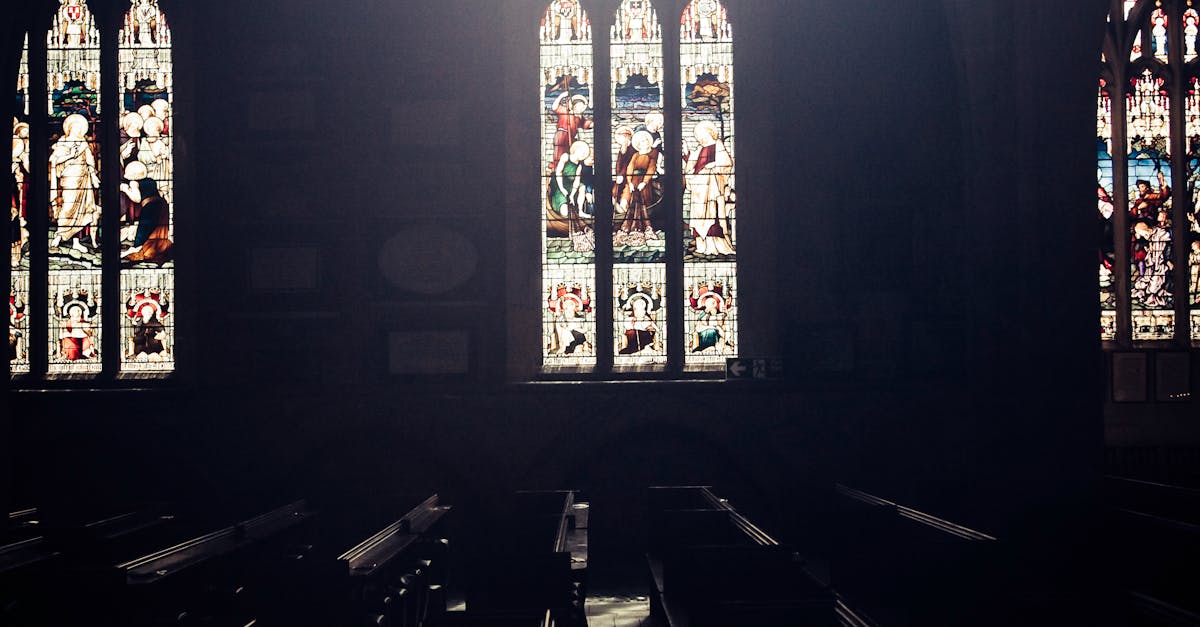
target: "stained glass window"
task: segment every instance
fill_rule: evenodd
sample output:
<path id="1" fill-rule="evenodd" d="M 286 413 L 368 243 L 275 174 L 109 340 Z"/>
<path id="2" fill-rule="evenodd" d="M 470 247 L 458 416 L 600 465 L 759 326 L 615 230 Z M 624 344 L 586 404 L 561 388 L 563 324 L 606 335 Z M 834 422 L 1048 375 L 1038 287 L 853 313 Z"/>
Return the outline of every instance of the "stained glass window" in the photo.
<path id="1" fill-rule="evenodd" d="M 1133 313 L 1133 339 L 1138 340 L 1168 340 L 1174 338 L 1174 303 L 1171 249 L 1172 231 L 1170 128 L 1170 98 L 1165 91 L 1163 79 L 1146 70 L 1134 80 L 1127 96 L 1128 176 L 1130 183 L 1131 280 Z"/>
<path id="2" fill-rule="evenodd" d="M 541 118 L 541 160 L 543 332 L 543 365 L 551 370 L 564 366 L 665 371 L 687 369 L 712 370 L 737 354 L 737 263 L 733 77 L 733 35 L 725 6 L 715 0 L 689 1 L 680 16 L 678 32 L 672 15 L 665 27 L 652 0 L 620 0 L 611 23 L 605 23 L 609 41 L 592 41 L 592 23 L 578 0 L 553 0 L 540 20 L 539 114 Z M 593 169 L 597 135 L 611 167 Z M 596 46 L 609 45 L 607 67 L 593 68 Z M 666 118 L 677 92 L 682 116 Z M 592 116 L 597 91 L 602 99 L 602 120 Z M 682 138 L 682 147 L 668 148 L 664 138 Z M 597 241 L 596 218 L 602 219 L 603 240 Z"/>
<path id="3" fill-rule="evenodd" d="M 683 10 L 680 27 L 680 65 L 682 89 L 682 117 L 681 131 L 684 142 L 683 202 L 685 251 L 685 298 L 692 310 L 694 328 L 688 330 L 693 339 L 687 343 L 686 365 L 723 363 L 727 357 L 737 355 L 737 318 L 733 295 L 736 279 L 736 248 L 735 121 L 733 63 L 733 35 L 725 7 L 716 0 L 692 0 Z"/>
<path id="4" fill-rule="evenodd" d="M 1189 303 L 1189 312 L 1191 336 L 1194 340 L 1200 340 L 1200 78 L 1193 77 L 1189 81 L 1189 87 L 1186 99 L 1186 133 L 1188 150 L 1186 159 L 1187 167 L 1187 198 L 1189 203 L 1186 214 L 1188 222 L 1186 245 L 1188 263 L 1187 267 Z"/>
<path id="5" fill-rule="evenodd" d="M 1200 137 L 1200 72 L 1194 66 L 1200 45 L 1200 12 L 1182 3 L 1157 3 L 1152 0 L 1125 0 L 1110 17 L 1108 48 L 1120 52 L 1119 63 L 1102 54 L 1103 71 L 1097 106 L 1098 203 L 1100 216 L 1101 339 L 1122 342 L 1200 340 Z M 1125 168 L 1115 167 L 1118 149 L 1124 151 Z M 1122 47 L 1128 48 L 1128 63 Z"/>
<path id="6" fill-rule="evenodd" d="M 174 330 L 172 308 L 174 297 L 174 265 L 172 252 L 174 237 L 174 175 L 172 122 L 173 86 L 171 32 L 156 0 L 132 0 L 119 34 L 119 78 L 121 86 L 120 134 L 122 178 L 120 200 L 122 317 L 122 371 L 171 371 L 174 363 Z"/>
<path id="7" fill-rule="evenodd" d="M 596 320 L 591 295 L 595 293 L 595 191 L 592 76 L 593 72 L 592 29 L 588 14 L 578 0 L 554 0 L 543 14 L 540 28 L 541 66 L 538 92 L 542 114 L 542 235 L 543 283 L 547 298 L 543 317 L 544 363 L 548 366 L 591 366 L 596 364 Z"/>
<path id="8" fill-rule="evenodd" d="M 1099 273 L 1101 316 L 1100 323 L 1101 337 L 1105 340 L 1115 340 L 1117 324 L 1117 301 L 1114 269 L 1116 265 L 1114 230 L 1114 215 L 1115 207 L 1112 195 L 1113 185 L 1113 163 L 1111 155 L 1112 127 L 1111 99 L 1107 91 L 1106 82 L 1101 80 L 1097 101 L 1098 216 L 1099 220 Z"/>
<path id="9" fill-rule="evenodd" d="M 666 235 L 672 208 L 664 201 L 664 178 L 668 173 L 663 141 L 665 118 L 663 112 L 663 51 L 662 28 L 656 11 L 648 0 L 624 0 L 619 7 L 610 33 L 613 175 L 612 195 L 613 223 L 614 363 L 619 366 L 666 363 Z"/>
<path id="10" fill-rule="evenodd" d="M 51 374 L 100 372 L 102 343 L 100 317 L 102 271 L 100 227 L 100 142 L 98 128 L 100 109 L 100 36 L 85 0 L 61 0 L 47 37 L 47 84 L 49 99 L 49 184 L 50 188 L 49 273 L 49 370 Z"/>
<path id="11" fill-rule="evenodd" d="M 39 77 L 30 77 L 29 37 L 22 53 L 14 108 L 10 242 L 9 355 L 13 375 L 107 375 L 106 361 L 121 373 L 169 373 L 175 370 L 174 200 L 175 190 L 172 35 L 157 0 L 129 0 L 122 22 L 102 34 L 86 0 L 57 0 L 45 37 L 45 100 L 41 96 Z M 46 256 L 31 259 L 31 223 L 41 228 L 45 218 Z M 31 211 L 33 183 L 45 180 L 49 203 L 46 209 Z M 112 136 L 118 143 L 105 145 L 101 113 L 106 110 L 118 126 Z M 101 67 L 101 47 L 116 55 L 116 75 L 105 74 Z M 31 116 L 46 117 L 45 135 L 31 136 Z M 104 168 L 113 168 L 112 194 L 102 193 Z M 114 101 L 102 101 L 102 84 L 118 95 Z M 118 297 L 104 305 L 106 288 Z M 120 246 L 104 247 L 105 234 Z M 120 331 L 103 337 L 105 327 Z M 30 289 L 45 284 L 46 294 Z M 35 161 L 29 155 L 45 154 Z"/>
<path id="12" fill-rule="evenodd" d="M 11 372 L 15 374 L 29 373 L 28 318 L 29 278 L 28 209 L 31 179 L 30 153 L 29 94 L 28 39 L 26 35 L 20 61 L 17 82 L 13 124 L 12 163 L 13 186 L 10 197 L 10 257 L 11 283 L 9 301 L 9 356 Z"/>

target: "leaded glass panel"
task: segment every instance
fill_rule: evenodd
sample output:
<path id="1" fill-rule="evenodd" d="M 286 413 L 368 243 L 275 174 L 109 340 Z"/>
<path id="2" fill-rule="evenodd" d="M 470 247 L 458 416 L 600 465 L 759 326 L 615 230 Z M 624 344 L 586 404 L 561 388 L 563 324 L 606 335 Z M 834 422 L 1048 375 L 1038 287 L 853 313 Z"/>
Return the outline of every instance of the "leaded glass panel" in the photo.
<path id="1" fill-rule="evenodd" d="M 540 27 L 539 113 L 542 117 L 542 180 L 541 189 L 543 286 L 548 297 L 545 312 L 543 361 L 546 366 L 595 366 L 595 316 L 591 299 L 595 286 L 595 191 L 592 78 L 594 72 L 591 23 L 579 0 L 555 0 L 546 8 Z"/>
<path id="2" fill-rule="evenodd" d="M 122 371 L 171 371 L 174 363 L 174 337 L 170 304 L 174 290 L 174 256 L 173 69 L 170 28 L 156 0 L 132 0 L 119 34 L 119 79 L 121 83 L 120 148 L 122 179 L 120 199 L 121 287 L 127 315 L 122 316 Z"/>
<path id="3" fill-rule="evenodd" d="M 1184 28 L 1184 56 L 1185 62 L 1191 62 L 1197 58 L 1198 40 L 1200 40 L 1200 14 L 1194 9 L 1188 8 L 1184 14 L 1183 20 Z"/>
<path id="4" fill-rule="evenodd" d="M 546 366 L 577 366 L 595 363 L 596 322 L 593 298 L 595 282 L 595 266 L 580 264 L 561 264 L 543 267 L 543 283 L 546 296 L 543 320 L 544 362 Z"/>
<path id="5" fill-rule="evenodd" d="M 1127 96 L 1127 130 L 1129 141 L 1128 164 L 1130 208 L 1132 311 L 1134 340 L 1171 340 L 1174 335 L 1174 292 L 1172 266 L 1172 237 L 1170 127 L 1170 99 L 1165 91 L 1163 79 L 1146 70 L 1134 80 Z"/>
<path id="6" fill-rule="evenodd" d="M 685 348 L 687 352 L 687 364 L 692 366 L 723 364 L 728 357 L 736 357 L 738 353 L 737 281 L 735 264 L 726 263 L 685 263 L 685 302 L 687 306 L 685 317 L 687 326 Z"/>
<path id="7" fill-rule="evenodd" d="M 51 314 L 49 340 L 49 372 L 56 374 L 96 374 L 102 370 L 101 355 L 100 317 L 101 297 L 101 277 L 99 272 L 51 270 L 49 276 L 49 310 Z"/>
<path id="8" fill-rule="evenodd" d="M 737 214 L 733 41 L 733 34 L 726 10 L 718 0 L 691 0 L 682 12 L 680 27 L 680 56 L 682 111 L 681 131 L 684 142 L 683 202 L 685 251 L 684 266 L 685 284 L 693 314 L 707 320 L 720 318 L 720 327 L 713 326 L 700 336 L 690 329 L 693 340 L 688 342 L 685 365 L 721 363 L 727 357 L 736 356 L 736 309 L 732 304 L 732 292 L 736 278 Z M 696 294 L 702 283 L 710 285 L 706 297 L 696 302 Z M 721 294 L 714 284 L 729 292 L 728 298 Z M 722 301 L 717 310 L 711 311 L 717 300 Z"/>
<path id="9" fill-rule="evenodd" d="M 29 266 L 28 213 L 31 179 L 30 148 L 28 39 L 26 35 L 20 59 L 17 81 L 13 125 L 11 170 L 13 178 L 13 186 L 10 196 L 10 261 L 11 281 L 9 303 L 9 349 L 10 371 L 15 374 L 29 373 L 28 338 L 28 296 Z"/>
<path id="10" fill-rule="evenodd" d="M 1168 18 L 1166 13 L 1162 9 L 1158 9 L 1151 15 L 1150 29 L 1151 35 L 1152 49 L 1154 56 L 1160 63 L 1168 63 Z"/>
<path id="11" fill-rule="evenodd" d="M 50 339 L 50 374 L 100 372 L 99 301 L 101 275 L 100 216 L 100 144 L 98 134 L 100 107 L 100 38 L 93 17 L 84 0 L 60 0 L 47 39 L 47 82 L 49 102 L 49 145 L 50 227 L 49 231 Z"/>
<path id="12" fill-rule="evenodd" d="M 1117 305 L 1115 279 L 1116 257 L 1113 214 L 1115 209 L 1112 195 L 1113 185 L 1113 163 L 1111 155 L 1112 122 L 1111 111 L 1111 101 L 1103 79 L 1099 88 L 1097 102 L 1097 154 L 1099 241 L 1099 276 L 1101 315 L 1100 324 L 1101 339 L 1116 340 L 1116 316 Z"/>
<path id="13" fill-rule="evenodd" d="M 614 283 L 614 363 L 618 366 L 666 365 L 666 337 L 668 302 L 666 296 L 666 270 L 663 264 L 616 264 L 613 269 Z"/>
<path id="14" fill-rule="evenodd" d="M 1187 212 L 1188 290 L 1191 337 L 1200 342 L 1200 79 L 1192 78 L 1189 82 L 1189 87 L 1186 98 L 1186 133 L 1188 148 L 1187 158 L 1188 176 L 1187 196 L 1190 204 Z"/>
<path id="15" fill-rule="evenodd" d="M 623 0 L 611 31 L 612 145 L 613 183 L 613 246 L 615 263 L 660 263 L 665 261 L 666 231 L 669 209 L 663 201 L 663 178 L 667 173 L 667 164 L 664 156 L 662 134 L 664 125 L 662 80 L 663 72 L 662 31 L 656 12 L 648 0 Z M 621 282 L 615 280 L 614 289 L 621 289 Z"/>

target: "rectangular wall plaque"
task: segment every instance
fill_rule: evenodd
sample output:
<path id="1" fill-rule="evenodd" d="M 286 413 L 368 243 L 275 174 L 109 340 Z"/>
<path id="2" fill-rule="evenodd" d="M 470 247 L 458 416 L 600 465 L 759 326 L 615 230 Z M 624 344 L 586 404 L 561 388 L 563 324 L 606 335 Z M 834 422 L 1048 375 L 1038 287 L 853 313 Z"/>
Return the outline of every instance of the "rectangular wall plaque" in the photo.
<path id="1" fill-rule="evenodd" d="M 1112 353 L 1112 392 L 1114 402 L 1145 402 L 1147 398 L 1147 359 L 1145 353 Z"/>

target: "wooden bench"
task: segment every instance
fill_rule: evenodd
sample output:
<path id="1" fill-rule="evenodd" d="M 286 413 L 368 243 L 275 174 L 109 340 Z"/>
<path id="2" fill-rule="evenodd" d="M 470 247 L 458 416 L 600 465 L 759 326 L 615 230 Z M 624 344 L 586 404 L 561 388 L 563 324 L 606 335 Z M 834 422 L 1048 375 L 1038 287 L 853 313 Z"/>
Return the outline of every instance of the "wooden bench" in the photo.
<path id="1" fill-rule="evenodd" d="M 345 613 L 351 620 L 347 624 L 384 624 L 397 627 L 415 627 L 426 623 L 431 617 L 445 613 L 449 541 L 445 518 L 452 508 L 439 502 L 439 495 L 433 495 L 412 509 L 402 517 L 336 557 L 336 578 L 324 580 L 323 586 L 332 586 L 349 603 Z"/>
<path id="2" fill-rule="evenodd" d="M 713 627 L 724 626 L 755 627 L 771 625 L 843 625 L 838 609 L 849 616 L 855 616 L 828 587 L 816 580 L 805 568 L 795 550 L 777 541 L 705 486 L 651 487 L 648 496 L 650 528 L 647 556 L 651 594 L 651 615 L 672 627 Z"/>
<path id="3" fill-rule="evenodd" d="M 927 624 L 980 624 L 1002 602 L 990 578 L 1001 556 L 996 537 L 838 483 L 835 487 L 839 500 L 830 569 L 832 585 L 882 623 Z"/>
<path id="4" fill-rule="evenodd" d="M 1200 614 L 1200 601 L 1195 593 L 1200 587 L 1200 575 L 1196 571 L 1196 564 L 1200 562 L 1200 490 L 1121 477 L 1105 477 L 1105 494 L 1110 510 L 1108 546 L 1116 558 L 1116 565 L 1126 589 L 1128 605 L 1138 620 L 1152 624 L 1200 624 L 1189 619 Z"/>
<path id="5" fill-rule="evenodd" d="M 53 625 L 76 620 L 75 614 L 91 602 L 92 595 L 88 573 L 104 569 L 105 564 L 111 566 L 114 557 L 140 542 L 149 542 L 166 537 L 162 532 L 170 527 L 175 517 L 162 514 L 158 508 L 131 511 L 82 524 L 72 523 L 86 514 L 76 512 L 61 518 L 50 513 L 45 521 L 36 508 L 10 515 L 10 520 L 21 519 L 24 532 L 40 534 L 0 549 L 1 578 L 8 578 L 7 582 L 0 584 L 0 608 L 7 607 L 10 612 L 20 607 L 25 616 L 13 624 L 32 625 Z M 71 603 L 63 603 L 63 598 L 69 598 Z"/>
<path id="6" fill-rule="evenodd" d="M 515 493 L 490 530 L 491 536 L 478 556 L 472 556 L 473 572 L 467 587 L 467 611 L 449 612 L 432 625 L 506 625 L 529 627 L 548 625 L 567 627 L 587 625 L 584 611 L 587 565 L 587 520 L 588 504 L 577 502 L 575 490 L 559 491 L 523 491 Z"/>
<path id="7" fill-rule="evenodd" d="M 299 544 L 300 532 L 313 516 L 304 501 L 297 501 L 247 520 L 116 565 L 111 571 L 110 586 L 104 586 L 117 602 L 114 610 L 120 624 L 134 626 L 163 624 L 172 620 L 182 624 L 229 625 L 244 626 L 255 619 L 261 598 L 255 598 L 259 591 L 247 584 L 254 579 L 252 567 L 266 556 L 282 553 Z"/>

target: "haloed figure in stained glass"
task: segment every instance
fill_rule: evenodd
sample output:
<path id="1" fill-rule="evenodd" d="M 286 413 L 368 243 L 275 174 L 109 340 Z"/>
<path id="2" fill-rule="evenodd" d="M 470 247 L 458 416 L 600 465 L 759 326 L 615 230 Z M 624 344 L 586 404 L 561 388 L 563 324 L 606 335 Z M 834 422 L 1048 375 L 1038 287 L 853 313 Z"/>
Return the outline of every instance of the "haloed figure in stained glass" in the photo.
<path id="1" fill-rule="evenodd" d="M 571 355 L 578 356 L 592 354 L 594 350 L 594 345 L 589 333 L 588 316 L 592 309 L 591 300 L 587 290 L 584 286 L 576 284 L 570 285 L 560 284 L 550 291 L 547 305 L 552 315 L 552 329 L 550 341 L 547 349 L 551 355 Z"/>
<path id="2" fill-rule="evenodd" d="M 68 241 L 73 248 L 81 252 L 87 252 L 80 241 L 85 234 L 90 236 L 91 248 L 98 248 L 97 235 L 100 213 L 97 202 L 100 180 L 89 136 L 90 122 L 81 114 L 70 114 L 63 122 L 64 135 L 55 142 L 50 154 L 52 216 L 58 225 L 50 247 L 56 247 Z"/>
<path id="3" fill-rule="evenodd" d="M 733 170 L 733 162 L 721 138 L 717 125 L 710 121 L 703 121 L 695 126 L 694 136 L 699 145 L 689 153 L 685 170 L 685 184 L 690 192 L 689 225 L 696 242 L 696 253 L 702 255 L 730 255 L 735 253 L 731 240 L 732 232 L 729 210 L 732 206 L 732 190 L 729 178 Z"/>
<path id="4" fill-rule="evenodd" d="M 58 308 L 61 319 L 61 329 L 59 335 L 59 359 L 70 362 L 95 359 L 99 356 L 96 349 L 95 336 L 92 321 L 98 310 L 98 305 L 88 291 L 83 289 L 66 290 L 58 298 Z"/>
<path id="5" fill-rule="evenodd" d="M 651 221 L 650 213 L 662 200 L 662 185 L 657 181 L 661 154 L 651 133 L 646 130 L 639 130 L 633 134 L 629 145 L 619 159 L 625 163 L 625 168 L 619 182 L 621 195 L 616 203 L 625 216 L 613 236 L 614 245 L 643 246 L 647 240 L 657 240 L 658 236 Z"/>
<path id="6" fill-rule="evenodd" d="M 589 99 L 586 95 L 576 94 L 572 95 L 569 86 L 570 77 L 565 77 L 567 85 L 563 87 L 564 91 L 555 99 L 552 109 L 553 113 L 557 118 L 557 128 L 554 140 L 554 160 L 556 164 L 569 150 L 571 145 L 579 139 L 578 133 L 582 129 L 589 129 L 593 127 L 593 121 L 585 117 L 585 113 L 589 107 Z"/>
<path id="7" fill-rule="evenodd" d="M 561 155 L 555 167 L 548 192 L 551 207 L 560 220 L 565 218 L 568 228 L 568 234 L 574 250 L 578 252 L 594 251 L 595 239 L 593 230 L 583 218 L 591 219 L 594 214 L 594 191 L 593 186 L 594 166 L 591 148 L 585 141 L 576 141 L 571 146 L 568 152 Z"/>
<path id="8" fill-rule="evenodd" d="M 619 341 L 618 351 L 619 355 L 635 355 L 649 349 L 661 352 L 662 348 L 657 317 L 663 301 L 662 293 L 653 285 L 648 283 L 629 285 L 618 294 L 618 305 L 625 314 L 623 334 Z"/>
<path id="9" fill-rule="evenodd" d="M 730 305 L 731 294 L 727 294 L 724 285 L 718 281 L 706 281 L 694 285 L 689 299 L 693 315 L 693 328 L 689 346 L 691 353 L 700 353 L 708 351 L 723 353 L 734 348 L 730 340 L 727 325 L 727 310 Z"/>
<path id="10" fill-rule="evenodd" d="M 132 323 L 132 327 L 126 352 L 126 359 L 143 362 L 162 362 L 170 359 L 171 348 L 164 321 L 170 313 L 170 302 L 167 295 L 155 288 L 131 292 L 125 303 L 127 313 Z"/>

